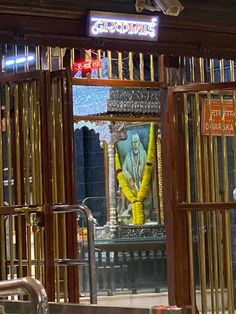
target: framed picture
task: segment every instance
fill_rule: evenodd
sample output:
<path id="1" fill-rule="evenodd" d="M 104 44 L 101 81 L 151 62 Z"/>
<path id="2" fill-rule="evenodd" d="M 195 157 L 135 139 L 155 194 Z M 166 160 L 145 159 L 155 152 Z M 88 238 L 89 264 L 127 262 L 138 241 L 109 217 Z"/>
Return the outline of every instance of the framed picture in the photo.
<path id="1" fill-rule="evenodd" d="M 136 197 L 140 190 L 145 171 L 145 166 L 147 161 L 149 140 L 150 140 L 150 124 L 134 124 L 127 127 L 127 139 L 125 140 L 118 141 L 116 147 L 120 162 L 122 172 L 126 181 L 127 187 L 134 197 Z M 142 204 L 144 215 L 144 224 L 155 223 L 157 222 L 157 214 L 156 195 L 157 191 L 156 184 L 156 159 L 153 163 L 152 171 L 150 180 L 148 184 L 148 191 L 143 199 Z M 118 203 L 118 219 L 120 223 L 129 224 L 133 224 L 134 222 L 132 204 L 127 198 L 118 181 L 118 189 L 120 196 Z"/>

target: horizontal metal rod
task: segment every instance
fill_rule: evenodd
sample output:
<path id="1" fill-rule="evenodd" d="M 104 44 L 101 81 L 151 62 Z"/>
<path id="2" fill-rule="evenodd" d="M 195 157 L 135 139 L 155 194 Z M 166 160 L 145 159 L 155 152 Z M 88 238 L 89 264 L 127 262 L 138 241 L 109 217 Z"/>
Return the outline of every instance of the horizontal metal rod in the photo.
<path id="1" fill-rule="evenodd" d="M 235 209 L 236 207 L 236 202 L 206 202 L 204 203 L 178 203 L 176 207 L 176 210 L 216 210 L 226 210 Z"/>
<path id="2" fill-rule="evenodd" d="M 63 265 L 61 266 L 74 265 L 83 265 L 85 266 L 89 264 L 89 260 L 85 259 L 54 259 L 54 264 Z M 8 267 L 12 262 L 14 266 L 18 266 L 20 262 L 23 266 L 27 266 L 28 264 L 28 260 L 21 260 L 15 259 L 13 260 L 6 260 L 6 264 Z M 39 264 L 42 265 L 44 265 L 44 259 L 40 260 L 40 262 L 38 260 L 32 260 L 31 258 L 31 265 L 35 266 Z"/>

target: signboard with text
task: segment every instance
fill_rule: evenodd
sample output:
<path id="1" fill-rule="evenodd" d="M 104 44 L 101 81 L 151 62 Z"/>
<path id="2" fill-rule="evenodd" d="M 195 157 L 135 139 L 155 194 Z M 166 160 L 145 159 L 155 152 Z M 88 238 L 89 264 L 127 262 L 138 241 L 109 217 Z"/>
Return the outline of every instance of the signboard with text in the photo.
<path id="1" fill-rule="evenodd" d="M 90 37 L 113 38 L 127 39 L 134 40 L 138 40 L 157 41 L 158 35 L 159 16 L 152 16 L 136 15 L 116 13 L 110 12 L 90 11 L 89 20 L 88 22 L 89 26 L 88 33 Z"/>
<path id="2" fill-rule="evenodd" d="M 102 64 L 101 60 L 91 60 L 87 61 L 83 61 L 75 62 L 73 65 L 73 70 L 76 72 L 80 71 L 83 72 L 90 72 L 92 70 L 97 70 L 102 68 Z"/>
<path id="3" fill-rule="evenodd" d="M 209 104 L 208 101 L 204 101 L 202 111 L 202 131 L 203 135 L 222 136 L 220 135 L 230 136 L 234 136 L 234 117 L 233 102 L 230 100 L 224 100 L 223 105 L 221 103 L 219 99 L 211 99 Z"/>

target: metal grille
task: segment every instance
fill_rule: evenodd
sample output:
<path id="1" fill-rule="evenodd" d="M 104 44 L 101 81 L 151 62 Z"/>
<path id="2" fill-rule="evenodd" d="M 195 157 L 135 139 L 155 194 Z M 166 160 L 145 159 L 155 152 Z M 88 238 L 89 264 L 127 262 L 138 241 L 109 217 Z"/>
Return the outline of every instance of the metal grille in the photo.
<path id="1" fill-rule="evenodd" d="M 91 73 L 92 78 L 97 79 L 110 79 L 138 81 L 151 81 L 149 82 L 159 81 L 159 69 L 161 65 L 160 57 L 155 54 L 148 54 L 127 52 L 95 50 L 88 50 L 63 48 L 55 47 L 57 48 L 48 47 L 32 46 L 14 45 L 6 44 L 4 54 L 2 58 L 3 62 L 2 61 L 3 72 L 10 73 L 28 72 L 35 70 L 45 70 L 54 71 L 66 68 L 71 68 L 73 71 L 73 64 L 77 61 L 89 61 L 93 59 L 102 61 L 102 68 Z M 84 75 L 77 73 L 77 76 L 86 77 Z M 33 57 L 33 60 L 29 59 Z"/>
<path id="2" fill-rule="evenodd" d="M 72 153 L 72 133 L 71 86 L 66 72 L 59 72 L 53 73 L 37 71 L 36 72 L 11 74 L 2 76 L 0 82 L 1 106 L 0 115 L 1 124 L 0 141 L 0 193 L 1 257 L 1 279 L 20 277 L 28 275 L 41 280 L 46 287 L 51 300 L 55 300 L 55 290 L 57 300 L 74 301 L 78 300 L 78 266 L 64 265 L 59 267 L 56 261 L 60 259 L 70 259 L 75 258 L 77 253 L 76 240 L 77 230 L 75 213 L 52 214 L 52 204 L 61 203 L 73 203 L 73 192 L 71 159 Z M 75 292 L 69 290 L 69 281 Z"/>
<path id="3" fill-rule="evenodd" d="M 227 82 L 235 82 L 235 60 L 214 59 L 204 58 L 188 57 L 184 57 L 184 59 L 180 61 L 180 64 L 183 63 L 183 83 L 192 82 L 222 82 L 220 83 Z"/>
<path id="4" fill-rule="evenodd" d="M 173 115 L 171 119 L 174 127 L 173 133 L 171 133 L 172 139 L 177 138 L 173 143 L 176 156 L 179 154 L 183 157 L 176 157 L 174 163 L 175 191 L 176 210 L 182 210 L 186 211 L 188 222 L 189 252 L 192 304 L 195 313 L 195 304 L 201 313 L 225 313 L 234 313 L 234 292 L 236 284 L 233 274 L 235 269 L 235 259 L 234 255 L 235 245 L 235 205 L 233 201 L 233 191 L 236 184 L 235 169 L 236 154 L 235 135 L 236 97 L 235 85 L 231 83 L 180 86 L 172 89 L 169 93 L 174 92 Z"/>

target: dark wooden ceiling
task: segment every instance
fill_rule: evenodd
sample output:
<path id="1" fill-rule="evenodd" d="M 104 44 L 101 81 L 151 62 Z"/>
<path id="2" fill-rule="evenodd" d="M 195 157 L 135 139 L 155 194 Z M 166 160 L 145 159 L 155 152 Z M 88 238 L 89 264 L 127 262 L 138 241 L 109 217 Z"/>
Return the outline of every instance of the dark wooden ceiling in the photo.
<path id="1" fill-rule="evenodd" d="M 221 58 L 227 58 L 236 59 L 236 0 L 219 0 L 215 1 L 211 0 L 200 1 L 188 0 L 180 0 L 184 7 L 184 11 L 177 17 L 170 17 L 158 12 L 153 13 L 145 10 L 142 14 L 158 14 L 160 17 L 160 29 L 158 43 L 143 43 L 125 40 L 99 39 L 91 39 L 86 36 L 86 15 L 89 10 L 95 10 L 128 13 L 136 13 L 135 8 L 135 0 L 99 0 L 72 0 L 64 1 L 60 0 L 14 1 L 9 0 L 5 1 L 0 1 L 0 38 L 1 42 L 16 42 L 29 44 L 54 45 L 73 47 L 113 49 L 157 52 L 172 55 L 207 56 Z"/>

